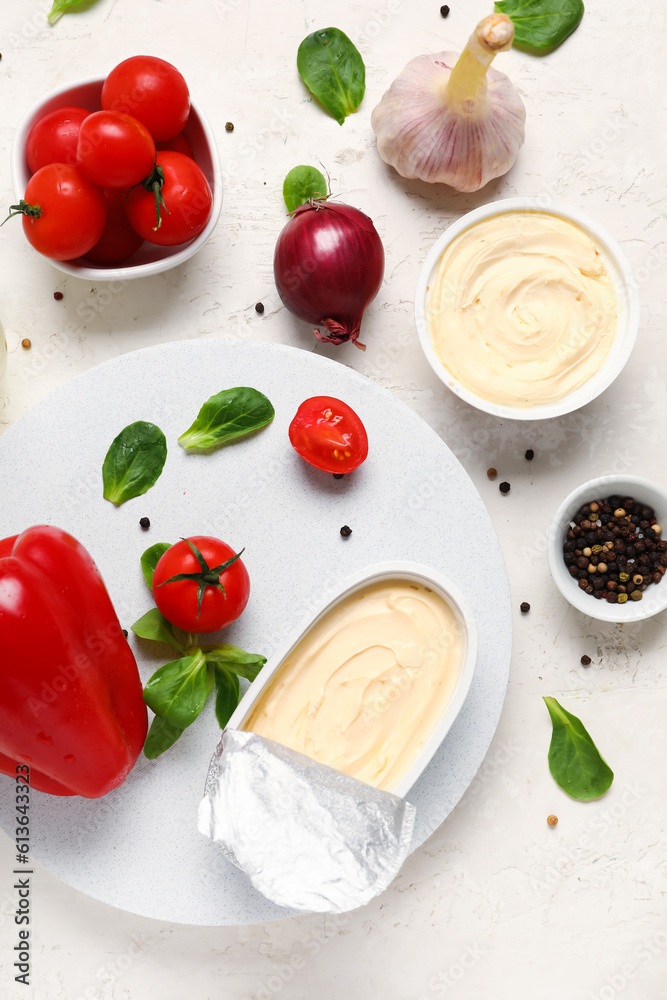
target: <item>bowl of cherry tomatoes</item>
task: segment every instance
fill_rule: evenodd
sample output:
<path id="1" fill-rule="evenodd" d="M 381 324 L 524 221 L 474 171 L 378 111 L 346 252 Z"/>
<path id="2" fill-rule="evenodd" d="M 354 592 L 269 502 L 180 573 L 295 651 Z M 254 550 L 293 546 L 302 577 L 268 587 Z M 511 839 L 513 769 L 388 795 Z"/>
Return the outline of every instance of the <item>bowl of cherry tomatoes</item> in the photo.
<path id="1" fill-rule="evenodd" d="M 190 97 L 186 82 L 174 66 L 156 57 L 135 56 L 117 65 L 106 78 L 88 78 L 53 91 L 27 112 L 17 129 L 12 150 L 12 179 L 17 201 L 11 214 L 22 214 L 23 230 L 31 245 L 63 272 L 87 279 L 110 280 L 137 278 L 162 272 L 188 260 L 203 246 L 217 223 L 222 203 L 222 173 L 214 135 L 199 105 Z"/>

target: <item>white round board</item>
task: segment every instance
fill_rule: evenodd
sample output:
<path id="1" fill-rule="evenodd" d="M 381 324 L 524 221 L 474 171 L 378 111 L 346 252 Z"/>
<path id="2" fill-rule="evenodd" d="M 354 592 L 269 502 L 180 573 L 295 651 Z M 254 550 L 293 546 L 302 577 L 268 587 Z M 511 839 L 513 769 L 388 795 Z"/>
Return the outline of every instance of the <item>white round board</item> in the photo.
<path id="1" fill-rule="evenodd" d="M 125 629 L 154 604 L 140 569 L 140 555 L 149 545 L 195 534 L 217 535 L 243 553 L 251 581 L 251 598 L 241 618 L 224 632 L 222 640 L 268 656 L 350 572 L 384 559 L 409 559 L 436 567 L 459 585 L 472 606 L 479 632 L 479 654 L 473 684 L 459 718 L 408 797 L 418 810 L 412 849 L 422 844 L 447 816 L 475 776 L 496 729 L 507 685 L 511 644 L 511 618 L 507 578 L 498 542 L 482 500 L 460 464 L 435 432 L 389 392 L 337 362 L 298 349 L 257 342 L 211 340 L 165 344 L 118 357 L 73 379 L 36 405 L 0 438 L 0 538 L 40 523 L 53 524 L 75 535 L 94 557 Z M 173 748 L 152 762 L 141 757 L 124 785 L 98 800 L 31 793 L 31 855 L 69 885 L 109 904 L 156 919 L 206 925 L 242 924 L 281 918 L 290 912 L 265 900 L 196 828 L 196 814 L 210 759 L 220 735 L 211 698 L 204 711 Z M 287 428 L 301 401 L 316 394 L 342 398 L 361 416 L 369 437 L 369 457 L 357 471 L 338 480 L 307 465 L 290 447 Z M 186 454 L 176 443 L 205 400 L 223 388 L 248 385 L 266 393 L 277 411 L 273 423 L 257 434 L 207 455 Z M 101 466 L 110 443 L 123 427 L 140 419 L 154 422 L 165 431 L 169 452 L 162 476 L 149 492 L 116 508 L 102 497 Z M 129 634 L 143 682 L 173 653 Z M 12 838 L 15 826 L 14 780 L 0 773 L 0 825 Z M 138 526 L 142 516 L 151 518 L 148 532 Z M 339 534 L 344 523 L 354 530 L 348 539 Z"/>

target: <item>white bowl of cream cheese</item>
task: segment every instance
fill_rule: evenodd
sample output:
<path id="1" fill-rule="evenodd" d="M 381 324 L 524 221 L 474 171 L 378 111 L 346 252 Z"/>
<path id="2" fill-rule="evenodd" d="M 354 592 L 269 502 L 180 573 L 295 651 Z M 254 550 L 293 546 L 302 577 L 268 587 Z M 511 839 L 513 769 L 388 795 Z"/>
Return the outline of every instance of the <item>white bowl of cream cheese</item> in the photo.
<path id="1" fill-rule="evenodd" d="M 594 399 L 618 376 L 629 357 L 637 336 L 640 310 L 637 284 L 624 253 L 605 229 L 578 209 L 541 199 L 511 198 L 480 207 L 451 225 L 432 248 L 421 270 L 414 299 L 418 338 L 432 368 L 446 386 L 471 405 L 496 416 L 522 420 L 548 419 L 575 410 Z"/>
<path id="2" fill-rule="evenodd" d="M 404 796 L 425 769 L 458 715 L 472 682 L 477 653 L 477 633 L 473 615 L 461 591 L 436 570 L 415 563 L 395 561 L 372 565 L 343 580 L 335 596 L 321 605 L 305 627 L 300 627 L 277 651 L 247 691 L 227 725 L 232 729 L 248 730 L 274 740 L 378 788 Z"/>

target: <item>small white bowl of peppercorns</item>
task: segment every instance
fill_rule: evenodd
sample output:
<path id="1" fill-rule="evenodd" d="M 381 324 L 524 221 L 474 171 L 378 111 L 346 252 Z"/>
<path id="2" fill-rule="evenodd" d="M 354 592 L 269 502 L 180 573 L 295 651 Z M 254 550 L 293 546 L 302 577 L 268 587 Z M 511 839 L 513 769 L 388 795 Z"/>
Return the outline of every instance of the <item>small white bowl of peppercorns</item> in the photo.
<path id="1" fill-rule="evenodd" d="M 663 519 L 667 525 L 667 489 L 642 477 L 607 475 L 590 481 L 578 487 L 563 501 L 553 520 L 548 539 L 548 560 L 554 581 L 565 598 L 580 611 L 599 620 L 628 623 L 652 617 L 667 608 L 667 528 L 663 536 Z"/>

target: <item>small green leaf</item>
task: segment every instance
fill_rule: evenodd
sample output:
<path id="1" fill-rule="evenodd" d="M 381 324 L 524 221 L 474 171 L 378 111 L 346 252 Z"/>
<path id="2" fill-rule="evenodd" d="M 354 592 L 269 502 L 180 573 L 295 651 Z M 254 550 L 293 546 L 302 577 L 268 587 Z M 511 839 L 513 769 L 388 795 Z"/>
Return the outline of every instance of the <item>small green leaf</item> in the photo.
<path id="1" fill-rule="evenodd" d="M 290 170 L 285 179 L 283 186 L 283 196 L 289 213 L 293 212 L 296 208 L 312 199 L 323 199 L 327 197 L 327 183 L 321 172 L 312 166 L 300 165 Z"/>
<path id="2" fill-rule="evenodd" d="M 221 728 L 224 729 L 239 703 L 240 697 L 240 690 L 238 678 L 223 667 L 216 667 L 215 673 L 216 689 L 216 716 Z"/>
<path id="3" fill-rule="evenodd" d="M 124 428 L 111 444 L 103 464 L 104 498 L 118 506 L 130 499 L 143 494 L 157 481 L 165 464 L 167 453 L 166 439 L 162 431 L 153 423 L 138 421 Z"/>
<path id="4" fill-rule="evenodd" d="M 266 396 L 257 390 L 246 387 L 237 387 L 224 390 L 208 399 L 202 406 L 194 423 L 179 437 L 178 441 L 186 451 L 207 452 L 260 429 L 269 424 L 275 416 L 274 408 Z"/>
<path id="5" fill-rule="evenodd" d="M 48 15 L 48 19 L 49 23 L 53 24 L 62 16 L 67 13 L 83 11 L 89 8 L 95 4 L 98 0 L 54 0 L 52 7 Z"/>
<path id="6" fill-rule="evenodd" d="M 248 653 L 238 647 L 231 645 L 218 645 L 204 652 L 207 662 L 217 667 L 224 667 L 229 671 L 252 682 L 266 662 L 266 657 L 256 654 Z"/>
<path id="7" fill-rule="evenodd" d="M 356 111 L 363 99 L 365 88 L 365 66 L 361 55 L 350 39 L 339 29 L 331 27 L 309 34 L 299 46 L 297 57 L 298 72 L 306 86 L 332 116 L 342 125 L 346 117 Z"/>
<path id="8" fill-rule="evenodd" d="M 183 733 L 184 729 L 173 725 L 161 716 L 155 716 L 152 722 L 146 738 L 143 751 L 145 756 L 149 759 L 155 759 L 174 744 Z"/>
<path id="9" fill-rule="evenodd" d="M 598 751 L 592 739 L 580 719 L 566 711 L 554 697 L 544 697 L 551 718 L 553 729 L 548 758 L 550 771 L 559 786 L 570 796 L 582 802 L 597 799 L 606 792 L 611 785 L 614 777 L 613 773 Z"/>
<path id="10" fill-rule="evenodd" d="M 185 728 L 195 720 L 203 708 L 208 694 L 206 661 L 201 650 L 197 649 L 194 653 L 166 664 L 155 672 L 146 685 L 143 695 L 145 703 L 156 713 L 175 726 Z"/>
<path id="11" fill-rule="evenodd" d="M 175 636 L 174 627 L 161 613 L 157 608 L 152 608 L 131 626 L 132 631 L 139 637 L 153 641 L 166 643 L 180 652 L 184 652 L 184 648 Z"/>
<path id="12" fill-rule="evenodd" d="M 584 16 L 584 7 L 583 0 L 497 0 L 495 7 L 496 12 L 507 14 L 513 22 L 515 33 L 514 44 L 538 50 L 550 50 L 561 44 L 578 26 Z"/>
<path id="13" fill-rule="evenodd" d="M 156 543 L 147 549 L 141 556 L 141 564 L 142 572 L 148 586 L 152 589 L 153 576 L 157 563 L 163 554 L 171 547 L 171 543 Z"/>

